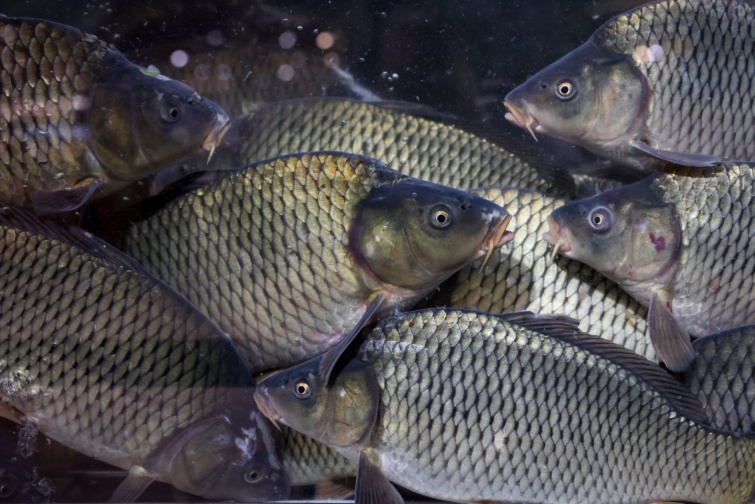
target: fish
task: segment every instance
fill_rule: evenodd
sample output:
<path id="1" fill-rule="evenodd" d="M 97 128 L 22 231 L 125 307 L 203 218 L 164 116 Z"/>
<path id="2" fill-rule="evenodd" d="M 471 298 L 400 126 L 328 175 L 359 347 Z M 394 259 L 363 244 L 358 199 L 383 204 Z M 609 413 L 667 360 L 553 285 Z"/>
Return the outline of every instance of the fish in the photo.
<path id="1" fill-rule="evenodd" d="M 239 165 L 256 162 L 286 153 L 333 150 L 358 153 L 378 159 L 407 175 L 459 189 L 510 185 L 570 197 L 573 185 L 569 174 L 546 156 L 511 138 L 499 135 L 490 141 L 460 127 L 444 124 L 448 117 L 418 104 L 396 102 L 370 103 L 334 98 L 312 98 L 285 101 L 268 105 L 251 114 L 239 118 L 229 136 L 230 150 L 235 151 L 233 162 Z"/>
<path id="2" fill-rule="evenodd" d="M 696 339 L 692 344 L 698 356 L 694 364 L 680 376 L 680 380 L 701 400 L 710 419 L 712 426 L 723 431 L 751 434 L 755 431 L 755 382 L 753 358 L 755 354 L 755 326 L 749 325 L 726 330 Z"/>
<path id="3" fill-rule="evenodd" d="M 3 287 L 0 297 L 0 414 L 12 420 L 28 422 L 46 436 L 87 455 L 128 471 L 129 475 L 115 490 L 112 499 L 117 502 L 132 501 L 154 480 L 168 482 L 180 490 L 207 498 L 248 501 L 285 499 L 288 489 L 275 449 L 270 423 L 257 411 L 252 398 L 254 379 L 227 335 L 176 292 L 146 272 L 139 264 L 118 250 L 81 229 L 40 220 L 29 210 L 7 207 L 0 211 L 0 277 Z"/>
<path id="4" fill-rule="evenodd" d="M 669 173 L 659 172 L 639 182 L 560 207 L 549 216 L 549 231 L 542 236 L 554 248 L 553 252 L 587 264 L 607 277 L 648 308 L 649 336 L 658 356 L 673 371 L 684 371 L 696 357 L 689 336 L 696 337 L 755 322 L 755 293 L 753 289 L 755 246 L 751 238 L 755 231 L 752 206 L 753 165 L 732 164 L 706 168 L 681 168 Z"/>
<path id="5" fill-rule="evenodd" d="M 72 211 L 201 150 L 209 152 L 208 161 L 230 127 L 228 116 L 221 108 L 184 84 L 164 76 L 154 67 L 141 67 L 129 61 L 118 50 L 93 36 L 66 25 L 39 19 L 0 16 L 0 80 L 3 92 L 0 96 L 0 202 L 33 209 L 40 215 Z"/>
<path id="6" fill-rule="evenodd" d="M 496 315 L 452 309 L 434 309 L 399 314 L 379 321 L 329 385 L 318 374 L 319 357 L 260 381 L 254 395 L 260 410 L 271 419 L 322 441 L 358 464 L 356 502 L 403 503 L 391 482 L 426 496 L 452 502 L 600 503 L 609 502 L 694 502 L 743 503 L 749 500 L 755 483 L 755 438 L 713 430 L 698 398 L 661 367 L 612 342 L 579 332 L 575 319 L 526 313 Z"/>
<path id="7" fill-rule="evenodd" d="M 529 78 L 505 97 L 506 119 L 533 134 L 543 133 L 581 146 L 599 155 L 646 173 L 664 168 L 668 163 L 700 167 L 727 161 L 755 161 L 755 97 L 750 83 L 755 62 L 755 8 L 746 0 L 666 0 L 652 2 L 621 14 L 606 22 L 582 45 Z"/>
<path id="8" fill-rule="evenodd" d="M 315 485 L 329 483 L 336 488 L 341 487 L 345 498 L 353 492 L 353 487 L 349 489 L 337 484 L 342 479 L 355 478 L 357 468 L 355 464 L 328 446 L 284 425 L 280 425 L 281 432 L 280 441 L 280 458 L 289 484 L 293 487 Z M 325 495 L 320 495 L 319 498 L 332 497 Z"/>
<path id="9" fill-rule="evenodd" d="M 650 360 L 657 360 L 657 356 L 649 340 L 646 320 L 647 312 L 646 308 L 611 281 L 585 264 L 564 258 L 554 261 L 547 243 L 539 238 L 548 228 L 547 219 L 551 213 L 568 201 L 533 191 L 510 187 L 473 190 L 472 193 L 506 207 L 513 217 L 514 237 L 508 244 L 494 252 L 484 269 L 474 264 L 466 266 L 444 283 L 437 294 L 419 305 L 424 308 L 440 307 L 459 308 L 494 313 L 516 312 L 525 310 L 543 314 L 562 314 L 580 320 L 580 329 L 589 334 L 595 334 L 626 347 Z"/>
<path id="10" fill-rule="evenodd" d="M 124 239 L 124 251 L 178 291 L 229 334 L 253 373 L 287 367 L 335 347 L 376 316 L 410 306 L 467 263 L 483 258 L 513 238 L 506 227 L 512 218 L 504 208 L 468 193 L 404 176 L 380 161 L 368 157 L 336 152 L 318 152 L 281 157 L 232 171 L 216 172 L 220 178 L 174 199 L 151 216 L 131 227 Z"/>

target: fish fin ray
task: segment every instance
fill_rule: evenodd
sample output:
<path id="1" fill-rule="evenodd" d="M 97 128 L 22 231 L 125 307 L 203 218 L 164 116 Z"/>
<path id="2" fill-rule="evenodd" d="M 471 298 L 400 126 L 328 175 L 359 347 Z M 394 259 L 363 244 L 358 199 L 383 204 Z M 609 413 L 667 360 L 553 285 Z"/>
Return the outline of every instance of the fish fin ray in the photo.
<path id="1" fill-rule="evenodd" d="M 668 308 L 657 292 L 653 292 L 648 309 L 648 326 L 651 342 L 659 357 L 672 372 L 683 372 L 695 361 L 696 353 L 691 343 L 689 334 L 680 324 Z"/>
<path id="2" fill-rule="evenodd" d="M 629 144 L 636 149 L 644 153 L 664 161 L 683 166 L 696 167 L 707 167 L 716 165 L 725 162 L 725 158 L 719 156 L 691 153 L 684 153 L 667 150 L 657 149 L 652 147 L 642 142 L 634 141 Z"/>
<path id="3" fill-rule="evenodd" d="M 400 495 L 398 491 L 383 474 L 378 466 L 370 460 L 369 456 L 364 450 L 360 454 L 356 480 L 355 495 L 355 504 L 404 504 L 404 500 Z"/>
<path id="4" fill-rule="evenodd" d="M 108 500 L 109 503 L 115 503 L 132 502 L 136 500 L 152 482 L 156 480 L 155 476 L 141 466 L 133 466 L 130 470 L 127 477 L 118 485 L 111 496 Z"/>
<path id="5" fill-rule="evenodd" d="M 319 482 L 315 485 L 314 500 L 344 500 L 353 496 L 356 483 L 354 477 L 332 477 Z"/>
<path id="6" fill-rule="evenodd" d="M 510 323 L 518 325 L 530 330 L 557 337 L 562 334 L 572 334 L 581 332 L 579 328 L 579 321 L 573 318 L 563 315 L 536 314 L 526 311 L 502 314 L 496 314 L 495 317 Z"/>
<path id="7" fill-rule="evenodd" d="M 338 345 L 324 353 L 318 367 L 318 375 L 324 384 L 328 384 L 333 371 L 340 357 L 346 350 L 365 326 L 370 323 L 375 314 L 383 303 L 385 296 L 384 294 L 378 294 L 370 303 L 367 307 L 361 318 L 351 331 Z"/>
<path id="8" fill-rule="evenodd" d="M 92 178 L 85 184 L 83 184 L 69 190 L 51 191 L 37 191 L 31 197 L 33 208 L 38 215 L 46 215 L 73 211 L 78 209 L 88 201 L 103 183 L 98 179 Z"/>
<path id="9" fill-rule="evenodd" d="M 20 424 L 24 421 L 24 414 L 16 408 L 5 402 L 0 399 L 0 417 L 7 419 L 15 423 Z"/>

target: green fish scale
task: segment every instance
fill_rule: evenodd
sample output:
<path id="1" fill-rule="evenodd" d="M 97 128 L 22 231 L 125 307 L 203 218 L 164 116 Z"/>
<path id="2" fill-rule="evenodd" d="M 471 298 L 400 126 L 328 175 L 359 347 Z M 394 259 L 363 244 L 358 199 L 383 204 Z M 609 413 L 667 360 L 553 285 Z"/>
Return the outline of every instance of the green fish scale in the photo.
<path id="1" fill-rule="evenodd" d="M 315 99 L 291 101 L 273 104 L 243 119 L 239 127 L 239 137 L 245 139 L 239 148 L 240 162 L 249 163 L 288 153 L 328 150 L 355 152 L 378 159 L 407 175 L 452 187 L 465 188 L 508 185 L 545 191 L 554 189 L 551 183 L 544 180 L 534 168 L 513 154 L 490 142 L 460 129 L 437 122 L 373 105 L 345 100 Z"/>
<path id="2" fill-rule="evenodd" d="M 695 395 L 705 399 L 704 404 L 714 426 L 723 430 L 750 433 L 754 431 L 755 422 L 755 326 L 746 326 L 696 340 L 693 344 L 698 356 L 692 368 L 685 373 L 684 381 Z"/>
<path id="3" fill-rule="evenodd" d="M 260 163 L 173 202 L 149 219 L 133 227 L 127 236 L 126 250 L 149 270 L 181 292 L 231 336 L 252 370 L 258 371 L 290 365 L 323 352 L 354 327 L 364 311 L 369 290 L 364 284 L 361 267 L 350 251 L 348 235 L 356 216 L 357 206 L 376 185 L 399 178 L 399 174 L 380 165 L 367 164 L 360 158 L 325 153 L 286 158 Z"/>
<path id="4" fill-rule="evenodd" d="M 755 119 L 755 89 L 751 84 L 755 78 L 755 9 L 744 2 L 717 0 L 673 0 L 653 3 L 630 11 L 610 21 L 595 35 L 599 43 L 612 50 L 632 57 L 648 80 L 650 100 L 645 125 L 649 145 L 668 150 L 725 156 L 733 160 L 755 160 L 755 128 L 751 127 Z"/>
<path id="5" fill-rule="evenodd" d="M 281 441 L 281 459 L 289 484 L 293 486 L 312 485 L 327 479 L 332 478 L 355 476 L 357 471 L 357 466 L 331 448 L 319 442 L 284 425 L 280 425 L 282 432 Z"/>
<path id="6" fill-rule="evenodd" d="M 52 182 L 62 189 L 82 178 L 79 160 L 84 154 L 86 140 L 79 129 L 81 120 L 77 100 L 85 100 L 93 86 L 94 74 L 100 61 L 110 50 L 104 43 L 77 30 L 53 23 L 24 21 L 16 24 L 6 18 L 0 17 L 0 161 L 0 197 L 10 203 L 23 205 L 27 189 L 48 188 Z"/>
<path id="7" fill-rule="evenodd" d="M 429 496 L 452 501 L 494 501 L 582 503 L 603 502 L 628 503 L 655 499 L 742 504 L 752 489 L 755 466 L 755 445 L 752 440 L 709 431 L 671 410 L 666 400 L 646 383 L 613 362 L 568 343 L 497 320 L 487 314 L 437 311 L 414 312 L 381 322 L 360 349 L 360 358 L 367 361 L 375 372 L 381 392 L 382 414 L 368 445 L 381 456 L 381 470 L 394 482 Z"/>
<path id="8" fill-rule="evenodd" d="M 546 218 L 556 209 L 567 202 L 538 192 L 509 188 L 474 191 L 478 195 L 505 207 L 514 217 L 514 238 L 504 249 L 495 251 L 484 269 L 468 265 L 455 276 L 452 284 L 445 284 L 452 291 L 445 306 L 495 313 L 515 312 L 524 310 L 545 314 L 563 314 L 580 320 L 581 329 L 590 334 L 598 334 L 652 360 L 658 359 L 647 336 L 646 309 L 614 283 L 582 263 L 561 257 L 552 260 L 549 245 L 540 237 L 549 230 Z"/>
<path id="9" fill-rule="evenodd" d="M 251 378 L 230 340 L 188 303 L 155 280 L 123 268 L 106 265 L 79 250 L 39 235 L 0 227 L 0 277 L 4 286 L 0 294 L 0 398 L 26 415 L 49 436 L 88 454 L 124 468 L 143 463 L 173 436 L 197 420 L 237 404 Z"/>
<path id="10" fill-rule="evenodd" d="M 682 233 L 682 251 L 670 285 L 674 296 L 672 311 L 692 335 L 701 336 L 732 327 L 755 323 L 755 290 L 752 285 L 755 274 L 755 218 L 752 202 L 754 178 L 752 165 L 740 164 L 701 170 L 684 169 L 659 177 L 653 185 L 663 192 L 663 200 L 676 206 Z"/>

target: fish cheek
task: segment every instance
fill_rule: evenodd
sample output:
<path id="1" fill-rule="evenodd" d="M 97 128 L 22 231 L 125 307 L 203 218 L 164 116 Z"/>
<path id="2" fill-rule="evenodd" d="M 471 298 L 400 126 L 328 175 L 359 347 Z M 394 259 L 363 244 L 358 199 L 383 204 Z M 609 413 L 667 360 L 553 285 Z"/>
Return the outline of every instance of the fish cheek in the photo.
<path id="1" fill-rule="evenodd" d="M 132 105 L 131 96 L 128 90 L 118 85 L 100 84 L 95 87 L 87 114 L 87 120 L 90 136 L 89 145 L 96 157 L 110 176 L 122 180 L 129 180 L 133 178 L 131 174 L 133 170 L 130 163 L 135 157 L 135 149 L 132 125 Z"/>
<path id="2" fill-rule="evenodd" d="M 627 143 L 636 137 L 640 131 L 647 111 L 647 97 L 649 93 L 647 79 L 641 74 L 636 66 L 628 57 L 623 56 L 596 69 L 595 86 L 597 109 L 597 116 L 593 127 L 585 139 L 588 143 L 602 145 L 613 145 Z"/>
<path id="3" fill-rule="evenodd" d="M 337 377 L 329 393 L 330 404 L 328 409 L 332 414 L 323 425 L 325 434 L 322 440 L 331 445 L 343 447 L 353 446 L 365 442 L 368 438 L 375 424 L 379 408 L 379 389 L 373 373 L 362 361 L 351 361 Z"/>
<path id="4" fill-rule="evenodd" d="M 631 234 L 631 262 L 633 267 L 630 278 L 636 281 L 650 280 L 657 281 L 662 279 L 672 272 L 679 258 L 681 251 L 681 229 L 674 205 L 663 205 L 655 207 L 643 209 L 642 215 L 632 223 Z"/>

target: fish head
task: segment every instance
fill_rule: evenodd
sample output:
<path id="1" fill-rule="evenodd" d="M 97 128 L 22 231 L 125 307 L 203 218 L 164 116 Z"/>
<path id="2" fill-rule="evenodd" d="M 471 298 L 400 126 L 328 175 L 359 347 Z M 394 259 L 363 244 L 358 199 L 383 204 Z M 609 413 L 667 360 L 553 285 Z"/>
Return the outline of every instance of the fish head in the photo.
<path id="1" fill-rule="evenodd" d="M 602 193 L 592 197 L 565 205 L 555 210 L 548 218 L 549 231 L 544 234 L 544 239 L 554 247 L 554 252 L 584 263 L 624 286 L 650 282 L 661 282 L 673 271 L 681 252 L 681 229 L 675 207 L 665 202 L 653 185 L 653 176 L 638 183 Z"/>
<path id="2" fill-rule="evenodd" d="M 372 370 L 362 361 L 354 360 L 348 362 L 328 384 L 323 383 L 318 374 L 322 356 L 269 376 L 258 385 L 254 397 L 260 411 L 274 422 L 280 422 L 327 445 L 338 447 L 347 447 L 357 445 L 367 440 L 375 424 L 379 407 L 379 389 Z"/>
<path id="3" fill-rule="evenodd" d="M 218 105 L 202 97 L 191 88 L 182 83 L 129 63 L 112 66 L 112 72 L 120 78 L 97 83 L 94 88 L 91 103 L 88 107 L 88 118 L 90 145 L 95 156 L 109 176 L 119 180 L 130 181 L 138 180 L 190 155 L 206 151 L 209 158 L 220 144 L 230 125 L 228 116 Z"/>
<path id="4" fill-rule="evenodd" d="M 265 417 L 253 408 L 245 414 L 229 415 L 219 415 L 189 427 L 186 432 L 180 435 L 178 442 L 171 443 L 178 449 L 165 451 L 173 455 L 168 462 L 168 481 L 180 490 L 210 499 L 245 502 L 279 500 L 285 500 L 289 494 L 289 485 L 283 468 L 277 456 L 269 423 Z"/>
<path id="5" fill-rule="evenodd" d="M 381 282 L 416 292 L 426 292 L 472 261 L 489 254 L 513 238 L 513 233 L 505 230 L 512 218 L 505 209 L 485 199 L 466 192 L 415 179 L 408 178 L 394 184 L 387 184 L 374 189 L 367 199 L 360 203 L 359 214 L 350 236 L 352 248 L 370 270 Z"/>
<path id="6" fill-rule="evenodd" d="M 507 109 L 506 119 L 518 126 L 527 130 L 536 138 L 536 133 L 541 133 L 584 146 L 595 151 L 607 150 L 628 142 L 639 132 L 647 109 L 646 98 L 648 94 L 646 80 L 629 57 L 604 50 L 590 40 L 575 50 L 540 71 L 509 93 L 505 98 L 504 105 Z"/>

